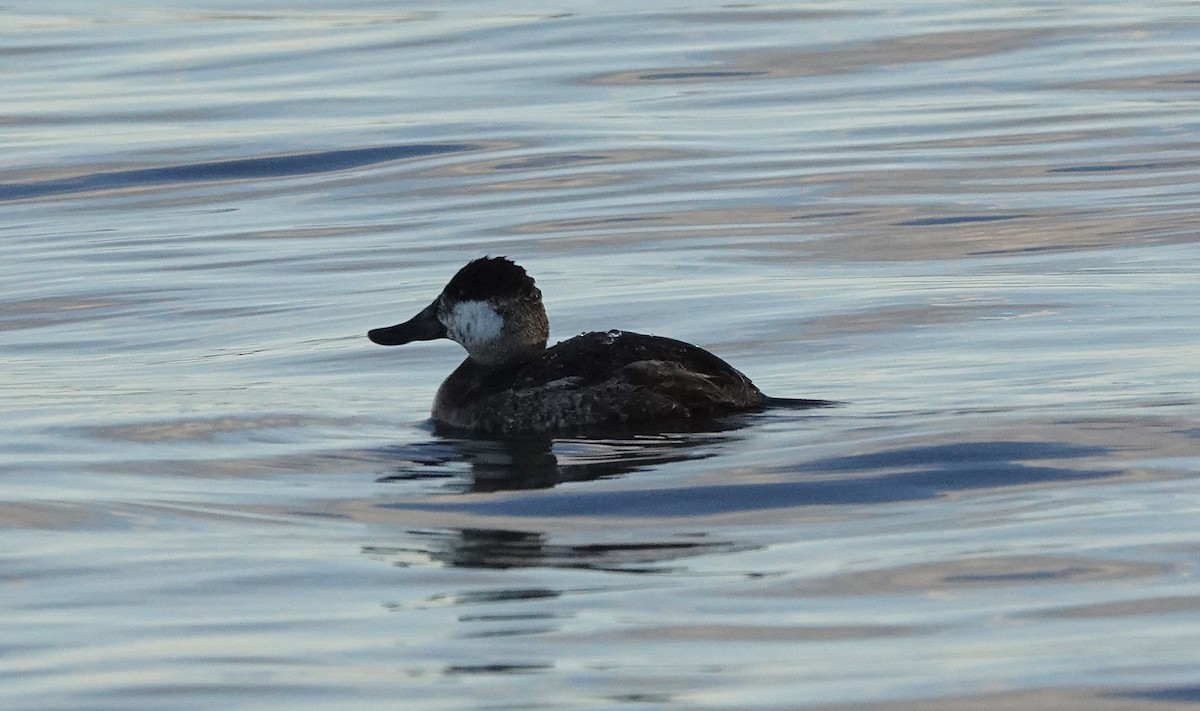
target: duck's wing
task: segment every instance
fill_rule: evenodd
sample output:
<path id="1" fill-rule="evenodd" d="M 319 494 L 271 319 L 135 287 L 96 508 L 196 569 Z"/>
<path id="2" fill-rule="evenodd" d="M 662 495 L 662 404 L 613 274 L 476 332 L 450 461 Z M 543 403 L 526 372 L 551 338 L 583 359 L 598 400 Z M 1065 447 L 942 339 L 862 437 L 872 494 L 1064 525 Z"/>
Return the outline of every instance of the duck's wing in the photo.
<path id="1" fill-rule="evenodd" d="M 669 411 L 678 415 L 714 414 L 759 406 L 763 401 L 763 395 L 746 376 L 715 355 L 697 346 L 673 339 L 630 332 L 609 331 L 584 334 L 558 344 L 518 372 L 513 383 L 517 390 L 547 386 L 579 390 L 614 391 L 655 412 Z"/>

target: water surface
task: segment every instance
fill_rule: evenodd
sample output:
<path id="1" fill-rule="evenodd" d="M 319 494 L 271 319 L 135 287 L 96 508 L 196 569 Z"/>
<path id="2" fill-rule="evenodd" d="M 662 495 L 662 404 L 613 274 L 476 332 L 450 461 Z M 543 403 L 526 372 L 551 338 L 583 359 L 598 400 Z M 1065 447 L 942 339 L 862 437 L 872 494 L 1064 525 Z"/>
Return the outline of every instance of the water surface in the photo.
<path id="1" fill-rule="evenodd" d="M 249 708 L 571 709 L 996 708 L 1158 709 L 1200 705 L 1198 341 L 1196 337 L 1200 184 L 1200 16 L 1190 3 L 885 3 L 749 5 L 455 6 L 126 4 L 116 9 L 20 2 L 0 8 L 5 161 L 0 166 L 3 382 L 0 386 L 1 707 L 26 709 Z M 547 300 L 554 339 L 615 327 L 695 341 L 728 359 L 772 395 L 841 400 L 839 408 L 744 415 L 705 431 L 510 442 L 436 436 L 427 422 L 434 389 L 463 355 L 449 342 L 376 349 L 364 332 L 415 314 L 464 262 L 484 254 L 513 256 L 534 275 Z"/>

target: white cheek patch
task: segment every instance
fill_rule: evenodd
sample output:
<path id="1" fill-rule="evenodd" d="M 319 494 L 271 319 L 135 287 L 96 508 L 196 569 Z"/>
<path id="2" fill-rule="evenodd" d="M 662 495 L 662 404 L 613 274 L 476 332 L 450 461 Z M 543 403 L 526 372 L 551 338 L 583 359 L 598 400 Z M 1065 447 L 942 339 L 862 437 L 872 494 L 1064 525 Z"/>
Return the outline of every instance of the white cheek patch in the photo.
<path id="1" fill-rule="evenodd" d="M 491 305 L 485 301 L 464 301 L 456 303 L 446 318 L 445 325 L 449 338 L 465 347 L 468 352 L 485 349 L 499 339 L 504 321 Z"/>

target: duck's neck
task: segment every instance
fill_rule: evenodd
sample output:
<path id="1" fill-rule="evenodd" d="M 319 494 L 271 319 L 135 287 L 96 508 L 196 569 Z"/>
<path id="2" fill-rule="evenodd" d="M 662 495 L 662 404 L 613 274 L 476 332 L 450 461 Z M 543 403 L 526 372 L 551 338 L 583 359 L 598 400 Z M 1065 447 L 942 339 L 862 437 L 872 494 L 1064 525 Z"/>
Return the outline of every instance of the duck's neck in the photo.
<path id="1" fill-rule="evenodd" d="M 471 362 L 478 368 L 486 370 L 502 370 L 517 367 L 536 359 L 545 351 L 545 341 L 537 343 L 525 344 L 503 344 L 498 342 L 483 348 L 475 348 L 468 352 L 468 356 L 463 365 Z"/>
<path id="2" fill-rule="evenodd" d="M 509 387 L 516 372 L 531 359 L 489 362 L 468 356 L 446 379 L 439 388 L 435 400 L 434 410 L 456 407 L 467 401 L 475 400 L 491 392 L 499 392 Z"/>

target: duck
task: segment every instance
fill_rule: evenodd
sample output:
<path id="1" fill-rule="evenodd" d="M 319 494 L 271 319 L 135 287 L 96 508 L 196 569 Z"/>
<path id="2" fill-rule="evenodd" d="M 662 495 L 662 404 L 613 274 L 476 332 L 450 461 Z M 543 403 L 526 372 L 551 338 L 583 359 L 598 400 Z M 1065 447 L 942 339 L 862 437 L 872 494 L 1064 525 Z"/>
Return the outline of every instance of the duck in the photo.
<path id="1" fill-rule="evenodd" d="M 652 430 L 706 422 L 727 415 L 758 410 L 782 402 L 798 408 L 833 404 L 827 401 L 769 398 L 744 374 L 702 347 L 665 337 L 618 330 L 584 333 L 547 348 L 550 326 L 539 288 L 526 270 L 508 258 L 484 256 L 463 266 L 430 304 L 405 322 L 368 331 L 368 339 L 378 345 L 391 346 L 449 338 L 466 349 L 466 359 L 439 385 L 430 415 L 438 430 L 487 435 L 542 435 L 621 428 Z"/>

